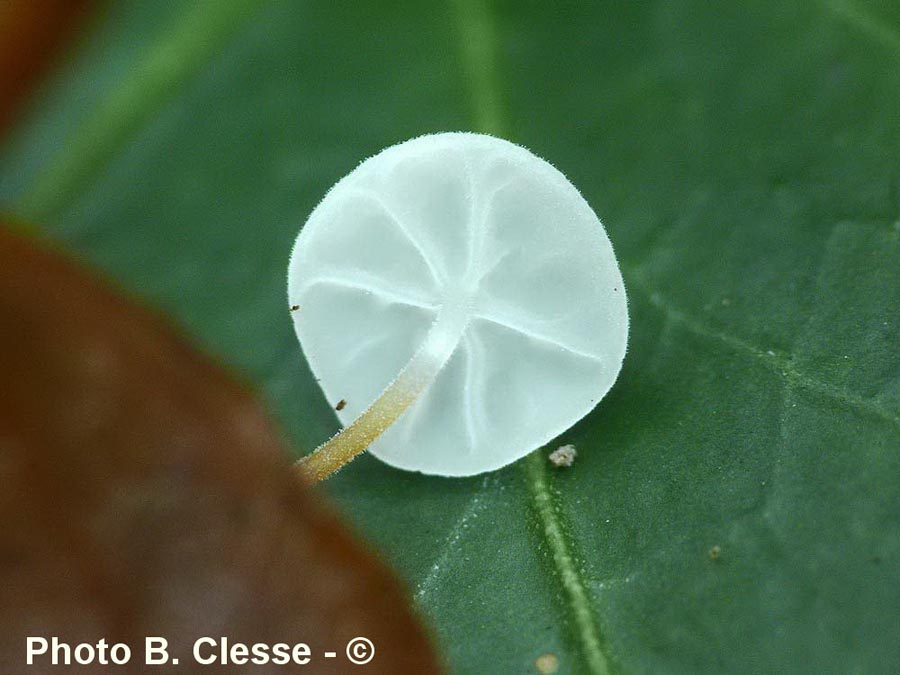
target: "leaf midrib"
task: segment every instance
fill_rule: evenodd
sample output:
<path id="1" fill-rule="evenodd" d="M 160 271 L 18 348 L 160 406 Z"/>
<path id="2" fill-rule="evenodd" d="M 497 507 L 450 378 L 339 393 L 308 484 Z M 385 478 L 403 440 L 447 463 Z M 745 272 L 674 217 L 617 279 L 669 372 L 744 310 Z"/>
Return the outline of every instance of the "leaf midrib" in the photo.
<path id="1" fill-rule="evenodd" d="M 565 610 L 589 671 L 595 675 L 606 675 L 610 672 L 609 661 L 603 647 L 604 641 L 595 616 L 592 602 L 572 553 L 573 545 L 561 522 L 557 505 L 550 491 L 545 460 L 542 451 L 538 449 L 522 461 L 530 502 L 540 524 L 539 533 L 551 554 L 552 563 L 565 598 Z M 496 28 L 490 11 L 481 0 L 454 0 L 464 73 L 469 84 L 473 107 L 474 127 L 476 131 L 503 137 L 507 136 L 499 85 Z"/>

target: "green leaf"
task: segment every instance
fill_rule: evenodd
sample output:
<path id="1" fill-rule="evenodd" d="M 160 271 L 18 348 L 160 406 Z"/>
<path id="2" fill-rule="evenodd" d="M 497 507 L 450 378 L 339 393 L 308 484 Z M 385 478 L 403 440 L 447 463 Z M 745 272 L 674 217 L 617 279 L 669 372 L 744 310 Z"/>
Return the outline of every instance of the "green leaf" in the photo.
<path id="1" fill-rule="evenodd" d="M 624 264 L 632 318 L 632 341 L 621 380 L 596 410 L 559 440 L 578 446 L 571 469 L 551 468 L 544 450 L 497 474 L 461 481 L 398 472 L 364 456 L 323 487 L 406 579 L 456 673 L 536 673 L 536 658 L 552 652 L 565 672 L 892 672 L 900 661 L 900 574 L 900 5 L 890 0 L 761 0 L 751 3 L 607 1 L 566 5 L 458 0 L 449 4 L 280 3 L 236 11 L 216 25 L 214 49 L 188 48 L 173 78 L 156 79 L 150 96 L 140 96 L 147 61 L 160 45 L 181 44 L 193 2 L 111 4 L 64 70 L 47 87 L 0 157 L 0 197 L 12 213 L 39 213 L 47 230 L 176 317 L 203 345 L 256 381 L 300 455 L 335 432 L 336 420 L 303 362 L 287 314 L 284 277 L 290 245 L 305 217 L 331 184 L 381 147 L 425 132 L 475 128 L 506 136 L 550 160 L 576 184 L 601 216 Z M 94 120 L 116 119 L 106 136 Z M 91 143 L 77 142 L 81 129 L 91 129 Z"/>

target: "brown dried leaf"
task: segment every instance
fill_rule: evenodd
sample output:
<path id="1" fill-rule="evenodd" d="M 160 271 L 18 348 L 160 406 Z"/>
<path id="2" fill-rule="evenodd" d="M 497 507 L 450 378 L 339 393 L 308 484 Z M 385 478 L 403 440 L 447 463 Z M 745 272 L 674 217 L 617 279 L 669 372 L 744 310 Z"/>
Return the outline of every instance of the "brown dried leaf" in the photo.
<path id="1" fill-rule="evenodd" d="M 366 673 L 428 673 L 438 669 L 423 632 L 395 580 L 292 478 L 283 448 L 259 407 L 238 383 L 179 339 L 164 322 L 116 294 L 63 257 L 0 229 L 0 485 L 0 672 L 41 672 L 25 666 L 25 636 L 57 636 L 69 642 L 121 641 L 132 645 L 131 673 L 143 670 L 143 637 L 164 636 L 183 666 L 153 669 L 158 672 L 185 672 L 195 638 L 227 636 L 234 642 L 308 642 L 315 657 L 306 672 L 346 672 L 351 666 L 344 655 L 344 645 L 355 636 L 366 636 L 377 646 L 374 660 L 363 668 Z M 289 672 L 285 666 L 221 666 L 222 672 Z M 336 659 L 323 659 L 325 649 L 339 652 Z"/>
<path id="2" fill-rule="evenodd" d="M 0 134 L 7 129 L 24 100 L 51 64 L 62 44 L 72 36 L 93 3 L 89 0 L 5 0 L 0 5 Z"/>

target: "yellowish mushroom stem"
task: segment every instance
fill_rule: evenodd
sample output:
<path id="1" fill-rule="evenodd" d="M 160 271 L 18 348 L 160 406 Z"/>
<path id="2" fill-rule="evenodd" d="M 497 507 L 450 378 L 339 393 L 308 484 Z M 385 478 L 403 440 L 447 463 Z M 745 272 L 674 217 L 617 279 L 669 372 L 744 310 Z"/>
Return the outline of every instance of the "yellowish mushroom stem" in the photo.
<path id="1" fill-rule="evenodd" d="M 454 351 L 465 329 L 469 314 L 465 301 L 451 301 L 444 304 L 422 345 L 395 379 L 373 403 L 352 423 L 312 452 L 295 463 L 295 468 L 304 480 L 315 483 L 327 478 L 363 452 L 407 410 L 433 382 Z"/>

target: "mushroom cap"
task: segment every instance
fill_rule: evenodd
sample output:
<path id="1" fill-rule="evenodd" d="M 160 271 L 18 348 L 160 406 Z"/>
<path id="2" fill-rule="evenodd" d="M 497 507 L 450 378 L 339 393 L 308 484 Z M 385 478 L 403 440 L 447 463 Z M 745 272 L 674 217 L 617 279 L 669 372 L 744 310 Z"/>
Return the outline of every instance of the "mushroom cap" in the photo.
<path id="1" fill-rule="evenodd" d="M 578 191 L 557 169 L 522 147 L 492 136 L 469 133 L 443 133 L 419 137 L 382 150 L 338 182 L 313 211 L 293 246 L 288 275 L 289 303 L 301 307 L 291 315 L 307 361 L 331 404 L 346 401 L 336 415 L 345 426 L 359 416 L 396 377 L 424 341 L 439 314 L 449 308 L 465 319 L 446 364 L 420 398 L 368 448 L 373 455 L 395 467 L 434 475 L 467 476 L 502 468 L 558 436 L 594 408 L 615 382 L 626 352 L 628 317 L 624 285 L 612 246 L 597 216 Z"/>

